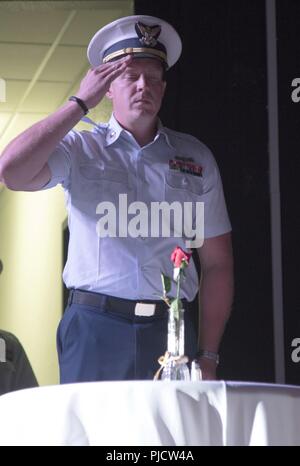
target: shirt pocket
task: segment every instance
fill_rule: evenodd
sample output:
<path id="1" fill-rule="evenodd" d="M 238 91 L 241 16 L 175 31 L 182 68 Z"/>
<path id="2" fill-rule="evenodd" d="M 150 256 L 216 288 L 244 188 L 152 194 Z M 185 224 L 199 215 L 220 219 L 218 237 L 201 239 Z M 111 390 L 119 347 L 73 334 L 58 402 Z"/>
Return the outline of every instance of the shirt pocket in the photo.
<path id="1" fill-rule="evenodd" d="M 195 221 L 197 213 L 197 203 L 202 202 L 203 188 L 203 178 L 180 172 L 174 172 L 168 171 L 165 176 L 165 201 L 169 204 L 169 208 L 171 209 L 170 205 L 175 202 L 181 206 L 173 205 L 174 215 L 166 218 L 170 223 L 170 232 L 176 236 L 185 236 L 187 239 L 193 236 L 192 230 L 195 226 Z"/>
<path id="2" fill-rule="evenodd" d="M 128 174 L 125 170 L 108 167 L 100 167 L 97 165 L 85 164 L 79 166 L 79 169 L 81 180 L 82 189 L 80 194 L 84 197 L 93 200 L 98 200 L 98 202 L 103 200 L 108 201 L 114 201 L 118 198 L 119 194 L 127 193 L 129 189 L 128 180 Z"/>
<path id="3" fill-rule="evenodd" d="M 165 200 L 169 202 L 179 201 L 180 202 L 191 202 L 200 201 L 200 199 L 203 194 L 203 181 L 201 177 L 196 176 L 180 172 L 174 172 L 168 171 L 165 176 Z"/>

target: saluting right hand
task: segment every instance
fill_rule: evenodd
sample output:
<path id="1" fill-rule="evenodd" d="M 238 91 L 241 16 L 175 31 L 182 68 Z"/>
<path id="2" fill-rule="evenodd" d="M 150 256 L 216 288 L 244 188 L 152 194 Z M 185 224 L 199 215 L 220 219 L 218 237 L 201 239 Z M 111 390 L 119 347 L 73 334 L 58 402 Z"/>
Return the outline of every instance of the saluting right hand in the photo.
<path id="1" fill-rule="evenodd" d="M 81 82 L 78 92 L 74 95 L 83 100 L 89 109 L 94 107 L 102 100 L 109 88 L 112 81 L 118 77 L 126 68 L 132 60 L 132 56 L 129 55 L 117 61 L 99 65 L 98 67 L 89 70 Z"/>

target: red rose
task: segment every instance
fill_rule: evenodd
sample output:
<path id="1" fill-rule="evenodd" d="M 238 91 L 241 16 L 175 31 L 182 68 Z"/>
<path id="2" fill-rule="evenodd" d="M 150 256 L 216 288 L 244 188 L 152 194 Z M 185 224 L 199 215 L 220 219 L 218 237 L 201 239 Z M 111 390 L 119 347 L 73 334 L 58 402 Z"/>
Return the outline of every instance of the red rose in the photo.
<path id="1" fill-rule="evenodd" d="M 179 247 L 177 246 L 174 250 L 171 255 L 171 261 L 173 262 L 175 267 L 181 268 L 187 266 L 192 255 L 192 253 L 188 253 L 184 251 Z"/>

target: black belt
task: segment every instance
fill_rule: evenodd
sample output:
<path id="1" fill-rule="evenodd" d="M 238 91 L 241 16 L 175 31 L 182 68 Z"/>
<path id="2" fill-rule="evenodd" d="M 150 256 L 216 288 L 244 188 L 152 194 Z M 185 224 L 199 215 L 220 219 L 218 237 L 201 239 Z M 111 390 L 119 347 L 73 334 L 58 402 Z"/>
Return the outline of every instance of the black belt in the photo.
<path id="1" fill-rule="evenodd" d="M 74 304 L 78 304 L 92 306 L 98 308 L 103 312 L 114 314 L 127 319 L 139 319 L 140 317 L 145 318 L 145 316 L 136 315 L 137 310 L 136 305 L 140 303 L 143 304 L 155 304 L 154 314 L 146 318 L 166 317 L 168 314 L 168 306 L 162 301 L 158 301 L 144 300 L 138 301 L 115 297 L 98 293 L 75 289 L 71 289 L 69 294 L 68 305 Z M 185 309 L 187 309 L 188 301 L 184 299 L 182 301 Z"/>

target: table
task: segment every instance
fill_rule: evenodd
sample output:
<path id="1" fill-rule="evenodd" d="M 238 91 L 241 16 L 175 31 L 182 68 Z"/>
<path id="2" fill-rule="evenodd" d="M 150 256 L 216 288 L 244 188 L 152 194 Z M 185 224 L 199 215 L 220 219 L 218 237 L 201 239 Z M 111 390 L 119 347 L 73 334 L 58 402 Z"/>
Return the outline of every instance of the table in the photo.
<path id="1" fill-rule="evenodd" d="M 97 382 L 41 387 L 14 392 L 0 396 L 0 445 L 91 445 L 120 446 L 187 446 L 210 445 L 300 445 L 300 387 L 263 384 L 216 381 L 211 382 L 125 381 L 123 382 Z"/>

